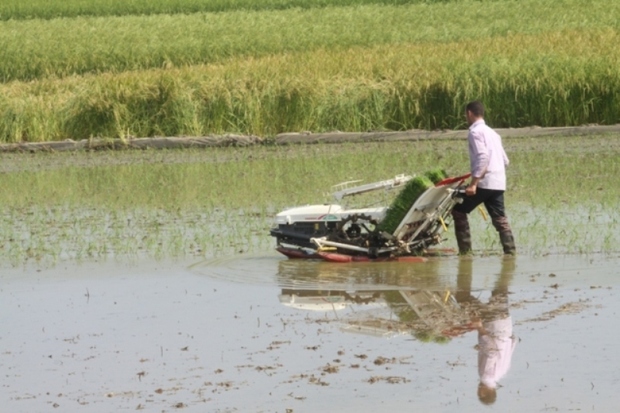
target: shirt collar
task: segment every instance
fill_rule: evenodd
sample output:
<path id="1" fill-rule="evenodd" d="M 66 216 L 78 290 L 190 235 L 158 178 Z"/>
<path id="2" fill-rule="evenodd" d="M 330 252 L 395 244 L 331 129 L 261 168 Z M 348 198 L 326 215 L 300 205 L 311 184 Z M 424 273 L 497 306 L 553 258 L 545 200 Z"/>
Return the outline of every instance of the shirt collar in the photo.
<path id="1" fill-rule="evenodd" d="M 473 130 L 476 127 L 481 125 L 485 125 L 486 124 L 484 120 L 485 119 L 480 119 L 475 122 L 469 127 L 469 130 Z"/>

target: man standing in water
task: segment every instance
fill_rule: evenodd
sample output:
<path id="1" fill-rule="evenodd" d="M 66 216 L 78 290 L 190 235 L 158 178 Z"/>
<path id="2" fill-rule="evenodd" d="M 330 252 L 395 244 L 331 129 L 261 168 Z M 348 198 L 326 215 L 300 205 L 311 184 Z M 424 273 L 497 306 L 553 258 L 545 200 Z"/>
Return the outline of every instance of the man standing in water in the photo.
<path id="1" fill-rule="evenodd" d="M 471 181 L 466 190 L 466 196 L 461 204 L 457 204 L 453 209 L 452 214 L 454 220 L 455 232 L 460 254 L 468 254 L 472 250 L 470 229 L 468 221 L 468 214 L 483 202 L 498 233 L 505 254 L 516 255 L 516 248 L 511 228 L 505 213 L 504 200 L 504 193 L 506 189 L 506 177 L 505 168 L 509 162 L 503 147 L 501 137 L 484 122 L 484 105 L 478 101 L 472 101 L 466 105 L 466 116 L 469 127 L 468 139 L 470 160 Z"/>

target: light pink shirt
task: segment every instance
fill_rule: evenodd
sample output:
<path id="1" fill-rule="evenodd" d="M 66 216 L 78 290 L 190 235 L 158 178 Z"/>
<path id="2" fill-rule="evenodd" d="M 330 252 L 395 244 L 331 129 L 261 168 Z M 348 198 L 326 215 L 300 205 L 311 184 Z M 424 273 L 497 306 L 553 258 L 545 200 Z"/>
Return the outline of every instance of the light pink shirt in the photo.
<path id="1" fill-rule="evenodd" d="M 490 388 L 496 388 L 498 381 L 509 371 L 511 364 L 511 360 L 516 344 L 516 339 L 512 333 L 512 318 L 507 318 L 484 323 L 484 327 L 488 333 L 484 335 L 480 334 L 478 338 L 479 343 L 478 364 L 479 374 L 481 383 Z"/>
<path id="2" fill-rule="evenodd" d="M 471 125 L 469 129 L 468 140 L 469 145 L 470 163 L 472 177 L 482 177 L 477 186 L 480 188 L 498 190 L 506 190 L 506 178 L 505 167 L 509 164 L 509 160 L 503 148 L 501 138 L 494 130 L 487 126 L 484 120 L 480 119 Z"/>

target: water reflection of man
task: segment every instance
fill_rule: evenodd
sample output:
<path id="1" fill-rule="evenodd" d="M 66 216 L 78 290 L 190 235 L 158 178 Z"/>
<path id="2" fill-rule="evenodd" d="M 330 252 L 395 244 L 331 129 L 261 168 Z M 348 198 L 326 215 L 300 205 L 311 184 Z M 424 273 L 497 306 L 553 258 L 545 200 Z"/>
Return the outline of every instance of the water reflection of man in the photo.
<path id="1" fill-rule="evenodd" d="M 472 326 L 478 330 L 478 369 L 480 380 L 477 393 L 480 401 L 484 404 L 493 404 L 496 400 L 496 392 L 499 380 L 508 372 L 517 340 L 513 333 L 513 324 L 509 313 L 508 296 L 508 287 L 514 274 L 515 264 L 514 258 L 507 257 L 502 262 L 502 267 L 488 303 L 484 304 L 471 295 L 472 265 L 472 259 L 464 258 L 459 262 L 458 287 L 456 298 L 462 305 L 469 306 L 474 316 Z"/>

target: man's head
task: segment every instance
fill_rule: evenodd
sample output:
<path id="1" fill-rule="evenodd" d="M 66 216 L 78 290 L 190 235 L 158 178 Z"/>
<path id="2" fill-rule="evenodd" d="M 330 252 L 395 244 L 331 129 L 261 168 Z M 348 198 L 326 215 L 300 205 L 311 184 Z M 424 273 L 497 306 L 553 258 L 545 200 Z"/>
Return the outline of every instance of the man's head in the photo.
<path id="1" fill-rule="evenodd" d="M 480 402 L 486 405 L 490 405 L 495 403 L 497 396 L 496 389 L 485 385 L 480 383 L 478 387 L 478 391 L 477 392 Z"/>
<path id="2" fill-rule="evenodd" d="M 474 123 L 478 120 L 484 118 L 484 108 L 483 104 L 479 101 L 472 101 L 466 105 L 466 109 L 465 112 L 468 125 L 472 125 Z"/>

